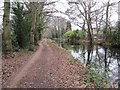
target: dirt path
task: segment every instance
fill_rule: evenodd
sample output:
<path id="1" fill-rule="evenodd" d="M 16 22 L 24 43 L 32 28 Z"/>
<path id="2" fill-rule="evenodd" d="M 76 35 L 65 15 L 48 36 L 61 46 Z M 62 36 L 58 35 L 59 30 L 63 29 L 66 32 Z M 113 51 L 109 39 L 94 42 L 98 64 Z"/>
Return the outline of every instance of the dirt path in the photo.
<path id="1" fill-rule="evenodd" d="M 83 83 L 84 75 L 84 67 L 81 65 L 77 63 L 68 61 L 68 53 L 49 42 L 45 39 L 41 41 L 39 49 L 36 52 L 32 58 L 32 59 L 27 62 L 13 77 L 7 82 L 6 87 L 13 88 L 33 88 L 65 88 L 63 87 L 82 88 L 86 86 Z"/>

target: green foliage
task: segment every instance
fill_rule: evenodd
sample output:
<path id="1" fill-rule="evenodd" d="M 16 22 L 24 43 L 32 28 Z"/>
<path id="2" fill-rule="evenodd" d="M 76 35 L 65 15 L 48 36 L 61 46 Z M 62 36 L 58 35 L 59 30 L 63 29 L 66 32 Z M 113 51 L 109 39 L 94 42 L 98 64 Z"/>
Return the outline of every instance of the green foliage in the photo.
<path id="1" fill-rule="evenodd" d="M 73 46 L 69 44 L 66 43 L 62 46 L 67 50 L 73 50 Z"/>
<path id="2" fill-rule="evenodd" d="M 52 38 L 60 38 L 60 34 L 59 31 L 55 30 L 56 31 L 52 32 Z"/>
<path id="3" fill-rule="evenodd" d="M 66 38 L 70 41 L 68 42 L 73 42 L 73 43 L 77 40 L 86 38 L 85 37 L 85 32 L 81 30 L 72 30 L 74 31 L 70 30 L 68 31 L 64 34 L 65 38 Z"/>
<path id="4" fill-rule="evenodd" d="M 19 47 L 18 43 L 16 39 L 16 36 L 13 32 L 12 39 L 12 47 L 13 51 L 19 51 Z"/>
<path id="5" fill-rule="evenodd" d="M 25 11 L 23 5 L 22 5 L 18 2 L 14 3 L 13 2 L 13 7 L 12 8 L 14 16 L 13 17 L 12 24 L 14 33 L 16 37 L 16 39 L 20 48 L 25 48 L 29 46 L 29 43 L 30 39 L 29 41 L 30 37 L 30 34 L 31 20 L 29 15 L 26 15 L 26 12 L 28 11 Z"/>
<path id="6" fill-rule="evenodd" d="M 112 34 L 113 33 L 106 30 L 104 30 L 104 34 L 105 40 L 111 42 L 112 38 L 111 39 Z"/>
<path id="7" fill-rule="evenodd" d="M 108 78 L 106 77 L 106 72 L 102 71 L 102 72 L 99 72 L 100 71 L 94 70 L 95 68 L 99 68 L 99 65 L 96 64 L 93 64 L 88 66 L 87 70 L 86 71 L 87 78 L 86 78 L 85 83 L 89 87 L 90 83 L 93 83 L 95 88 L 96 87 L 96 88 L 103 88 L 106 87 L 107 84 L 108 83 Z M 94 68 L 94 69 L 93 69 Z"/>
<path id="8" fill-rule="evenodd" d="M 65 37 L 69 37 L 70 38 L 75 36 L 75 32 L 71 30 L 67 31 L 64 35 Z"/>
<path id="9" fill-rule="evenodd" d="M 120 21 L 118 21 L 117 26 L 115 29 L 116 29 L 116 31 L 113 35 L 113 43 L 116 45 L 120 45 Z"/>
<path id="10" fill-rule="evenodd" d="M 81 30 L 73 30 L 75 31 L 70 30 L 68 31 L 63 35 L 66 37 L 73 38 L 73 37 L 77 39 L 84 39 L 85 37 L 85 32 Z"/>
<path id="11" fill-rule="evenodd" d="M 78 34 L 80 37 L 80 39 L 84 39 L 85 37 L 85 31 L 81 30 L 81 32 L 80 30 Z"/>
<path id="12" fill-rule="evenodd" d="M 104 32 L 103 32 L 106 42 L 111 43 L 111 45 L 118 45 L 119 47 L 120 43 L 120 23 L 119 20 L 116 27 L 111 27 L 111 30 L 109 31 L 104 29 Z"/>

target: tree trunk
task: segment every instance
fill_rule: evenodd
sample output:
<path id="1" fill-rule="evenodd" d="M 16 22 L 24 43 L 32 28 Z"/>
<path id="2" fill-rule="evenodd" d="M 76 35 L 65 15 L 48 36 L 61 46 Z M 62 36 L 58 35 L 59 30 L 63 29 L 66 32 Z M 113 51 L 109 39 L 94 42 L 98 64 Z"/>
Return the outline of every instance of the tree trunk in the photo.
<path id="1" fill-rule="evenodd" d="M 43 9 L 44 3 L 44 2 L 39 3 L 37 2 L 30 2 L 31 11 L 32 19 L 31 33 L 31 41 L 30 39 L 31 45 L 37 44 L 40 37 L 39 33 L 40 34 L 42 34 L 38 32 L 38 27 L 40 20 L 40 16 L 42 15 L 40 15 Z"/>
<path id="2" fill-rule="evenodd" d="M 44 5 L 44 2 L 39 2 L 41 3 L 36 3 L 36 6 L 38 6 L 35 14 L 36 18 L 35 16 L 36 20 L 36 23 L 35 21 L 36 27 L 34 38 L 36 40 L 34 41 L 35 43 L 34 42 L 35 45 L 38 44 L 38 43 L 41 38 L 41 31 L 43 31 L 39 29 L 41 28 L 40 25 L 41 25 L 45 22 L 43 22 L 43 17 L 42 13 Z"/>
<path id="3" fill-rule="evenodd" d="M 9 20 L 10 12 L 10 1 L 6 2 L 4 2 L 4 10 L 3 23 L 3 32 L 2 36 L 3 40 L 3 53 L 5 53 L 6 54 L 11 53 L 12 49 L 11 37 L 10 26 L 10 18 Z"/>
<path id="4" fill-rule="evenodd" d="M 88 9 L 88 18 L 87 22 L 88 30 L 88 39 L 90 42 L 91 45 L 93 41 L 92 36 L 92 27 L 91 23 L 92 25 L 91 21 L 90 12 Z"/>
<path id="5" fill-rule="evenodd" d="M 105 25 L 106 23 L 105 28 L 105 32 L 104 30 L 105 34 L 104 39 L 107 40 L 106 34 L 108 34 L 106 32 L 108 31 L 109 33 L 108 28 L 108 22 L 109 10 L 109 2 L 108 0 L 106 11 L 106 20 Z"/>
<path id="6" fill-rule="evenodd" d="M 91 6 L 88 5 L 85 9 L 85 17 L 87 24 L 87 30 L 88 28 L 87 32 L 88 30 L 87 34 L 87 38 L 89 41 L 91 45 L 93 43 L 92 34 L 92 27 L 91 16 L 91 12 L 90 14 L 91 10 Z"/>
<path id="7" fill-rule="evenodd" d="M 36 27 L 35 24 L 36 26 L 36 3 L 38 2 L 30 2 L 30 6 L 32 19 L 32 22 L 30 34 L 30 48 L 33 49 L 33 47 L 32 47 L 34 44 L 35 31 Z"/>

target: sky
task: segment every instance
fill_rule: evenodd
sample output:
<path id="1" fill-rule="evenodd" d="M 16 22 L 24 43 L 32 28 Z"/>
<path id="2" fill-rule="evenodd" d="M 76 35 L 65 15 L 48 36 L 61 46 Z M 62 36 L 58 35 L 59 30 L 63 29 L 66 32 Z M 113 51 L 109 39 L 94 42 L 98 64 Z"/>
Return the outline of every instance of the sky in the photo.
<path id="1" fill-rule="evenodd" d="M 117 5 L 115 6 L 112 8 L 111 7 L 111 12 L 112 14 L 111 18 L 110 18 L 113 25 L 115 25 L 118 20 L 118 6 Z M 62 10 L 60 11 L 64 11 L 62 12 L 66 11 L 67 7 L 68 9 L 69 7 L 66 0 L 61 0 L 58 2 L 56 7 L 60 9 Z M 99 4 L 101 7 L 102 3 L 104 3 L 108 1 L 109 0 L 95 0 L 93 1 L 97 1 Z M 72 23 L 73 29 L 79 29 L 79 27 L 73 24 Z M 117 2 L 119 2 L 120 0 L 110 0 L 110 3 Z M 67 18 L 65 15 L 60 14 L 56 14 L 56 15 L 61 16 Z M 87 0 L 89 1 L 91 0 Z M 60 5 L 60 3 L 61 3 L 61 4 Z"/>
<path id="2" fill-rule="evenodd" d="M 69 9 L 69 5 L 67 4 L 67 0 L 60 0 L 55 4 L 54 8 L 55 8 L 63 12 L 65 12 L 67 9 L 68 7 Z M 119 6 L 114 6 L 116 7 L 112 8 L 112 15 L 111 20 L 114 24 L 117 20 L 118 22 L 118 17 L 117 10 L 118 12 L 117 7 Z M 4 5 L 3 2 L 5 0 L 0 0 L 0 28 L 1 28 L 2 24 L 2 22 L 3 10 L 2 11 L 1 9 L 3 9 L 3 5 Z M 101 5 L 103 1 L 104 2 L 107 2 L 109 0 L 94 0 L 100 3 L 98 4 Z M 61 16 L 66 18 L 67 20 L 68 18 L 68 17 L 62 14 L 58 13 L 54 15 L 59 16 Z M 78 29 L 78 27 L 76 25 L 72 24 L 73 28 L 74 29 Z M 116 2 L 120 1 L 120 0 L 110 0 L 110 2 Z M 55 0 L 47 0 L 50 1 L 57 1 Z M 15 0 L 10 0 L 13 1 Z M 36 0 L 32 0 L 34 1 Z M 89 1 L 91 0 L 87 0 Z M 19 1 L 20 1 L 21 0 L 19 0 Z"/>

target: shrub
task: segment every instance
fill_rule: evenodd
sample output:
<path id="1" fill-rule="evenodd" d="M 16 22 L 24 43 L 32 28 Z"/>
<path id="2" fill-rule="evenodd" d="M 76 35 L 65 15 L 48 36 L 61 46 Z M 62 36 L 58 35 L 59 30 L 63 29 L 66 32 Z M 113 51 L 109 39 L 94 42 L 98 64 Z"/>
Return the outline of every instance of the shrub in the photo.
<path id="1" fill-rule="evenodd" d="M 73 30 L 71 30 L 67 31 L 64 35 L 66 37 L 70 39 L 75 39 L 79 40 L 80 39 L 84 39 L 85 37 L 85 32 L 81 30 L 77 30 L 71 31 Z"/>
<path id="2" fill-rule="evenodd" d="M 100 68 L 99 65 L 98 65 L 94 63 L 90 65 L 89 65 L 86 71 L 86 77 L 88 78 L 85 79 L 85 83 L 89 88 L 90 83 L 91 83 L 95 86 L 93 87 L 99 88 L 103 88 L 107 86 L 108 82 L 108 77 L 106 76 L 106 72 L 105 71 L 101 71 L 97 70 L 99 71 L 93 69 L 98 68 Z M 106 70 L 107 70 L 107 69 L 106 68 Z"/>

